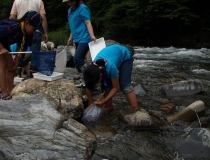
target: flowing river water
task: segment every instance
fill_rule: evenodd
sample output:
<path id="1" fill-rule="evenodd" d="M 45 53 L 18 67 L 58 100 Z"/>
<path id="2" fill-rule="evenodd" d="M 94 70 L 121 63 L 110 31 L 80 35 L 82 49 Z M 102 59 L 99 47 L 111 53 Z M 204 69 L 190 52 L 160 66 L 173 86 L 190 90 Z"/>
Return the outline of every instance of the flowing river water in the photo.
<path id="1" fill-rule="evenodd" d="M 175 105 L 177 110 L 188 106 L 192 103 L 198 100 L 202 100 L 205 104 L 206 110 L 206 115 L 210 115 L 210 49 L 203 48 L 199 49 L 191 49 L 170 47 L 166 48 L 150 47 L 151 48 L 135 47 L 134 64 L 133 68 L 132 81 L 137 84 L 141 84 L 146 93 L 146 96 L 138 96 L 139 107 L 159 113 L 161 110 L 161 105 L 172 103 Z M 171 160 L 180 160 L 185 158 L 179 156 L 177 149 L 178 144 L 182 141 L 183 136 L 186 135 L 191 128 L 188 123 L 178 121 L 172 124 L 163 127 L 159 129 L 149 129 L 135 130 L 131 128 L 128 128 L 118 120 L 118 115 L 121 109 L 129 108 L 128 102 L 122 92 L 118 92 L 113 100 L 114 110 L 108 113 L 102 115 L 100 119 L 96 122 L 91 122 L 84 125 L 96 136 L 98 145 L 94 155 L 93 155 L 92 160 L 108 159 L 111 160 L 160 160 L 164 159 Z M 190 80 L 195 80 L 201 82 L 203 85 L 204 90 L 202 93 L 186 96 L 182 96 L 168 97 L 161 92 L 161 88 L 165 85 L 167 85 L 182 81 L 187 81 Z"/>

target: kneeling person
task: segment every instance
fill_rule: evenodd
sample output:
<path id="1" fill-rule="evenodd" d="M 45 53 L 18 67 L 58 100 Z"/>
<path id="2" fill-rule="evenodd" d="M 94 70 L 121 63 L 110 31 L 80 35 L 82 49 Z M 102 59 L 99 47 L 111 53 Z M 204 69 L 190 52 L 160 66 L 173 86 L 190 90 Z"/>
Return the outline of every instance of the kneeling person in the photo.
<path id="1" fill-rule="evenodd" d="M 133 109 L 137 109 L 138 104 L 137 102 L 136 95 L 131 85 L 131 76 L 133 64 L 133 58 L 132 56 L 134 52 L 133 47 L 132 49 L 116 44 L 118 45 L 112 45 L 105 48 L 100 51 L 97 55 L 94 60 L 84 71 L 84 79 L 86 86 L 86 93 L 88 98 L 89 104 L 95 103 L 96 105 L 101 107 L 106 104 L 106 109 L 109 110 L 113 108 L 112 101 L 113 96 L 116 94 L 119 89 L 120 88 L 124 94 L 126 94 L 127 97 L 130 104 Z M 93 101 L 93 96 L 92 91 L 96 83 L 101 83 L 102 90 L 103 89 L 109 90 L 106 92 L 105 97 L 103 100 L 96 102 Z"/>

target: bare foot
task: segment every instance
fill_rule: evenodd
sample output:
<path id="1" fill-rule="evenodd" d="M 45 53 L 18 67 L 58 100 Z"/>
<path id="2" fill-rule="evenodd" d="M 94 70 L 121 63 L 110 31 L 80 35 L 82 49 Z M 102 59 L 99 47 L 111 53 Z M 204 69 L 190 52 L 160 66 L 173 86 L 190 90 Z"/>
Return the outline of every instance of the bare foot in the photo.
<path id="1" fill-rule="evenodd" d="M 104 106 L 106 107 L 102 108 L 103 112 L 108 112 L 112 110 L 113 110 L 113 105 L 108 105 L 110 106 Z"/>

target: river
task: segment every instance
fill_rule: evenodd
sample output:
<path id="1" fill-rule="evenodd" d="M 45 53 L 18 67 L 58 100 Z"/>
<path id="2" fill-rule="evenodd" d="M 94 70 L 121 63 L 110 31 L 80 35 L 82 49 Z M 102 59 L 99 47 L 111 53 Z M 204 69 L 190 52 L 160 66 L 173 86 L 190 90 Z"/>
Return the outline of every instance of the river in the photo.
<path id="1" fill-rule="evenodd" d="M 170 47 L 166 48 L 152 47 L 141 47 L 135 46 L 134 63 L 133 68 L 132 81 L 137 84 L 141 84 L 146 93 L 146 96 L 137 96 L 139 107 L 159 113 L 161 110 L 161 105 L 169 103 L 175 104 L 177 110 L 184 108 L 197 100 L 201 100 L 205 103 L 206 111 L 206 115 L 210 116 L 210 49 L 203 48 L 199 49 L 191 49 Z M 92 158 L 92 160 L 108 159 L 111 160 L 160 160 L 164 159 L 167 160 L 183 160 L 184 158 L 180 156 L 177 150 L 177 145 L 182 141 L 182 137 L 188 133 L 191 128 L 188 123 L 179 121 L 159 129 L 154 129 L 135 130 L 128 128 L 118 120 L 119 111 L 123 109 L 129 108 L 128 102 L 122 92 L 118 92 L 113 99 L 114 111 L 104 114 L 101 117 L 97 122 L 91 122 L 84 125 L 96 136 L 98 144 L 95 153 Z M 203 83 L 204 89 L 202 93 L 186 96 L 168 97 L 161 92 L 161 88 L 165 85 L 167 85 L 182 81 L 188 81 L 191 80 L 195 80 Z"/>

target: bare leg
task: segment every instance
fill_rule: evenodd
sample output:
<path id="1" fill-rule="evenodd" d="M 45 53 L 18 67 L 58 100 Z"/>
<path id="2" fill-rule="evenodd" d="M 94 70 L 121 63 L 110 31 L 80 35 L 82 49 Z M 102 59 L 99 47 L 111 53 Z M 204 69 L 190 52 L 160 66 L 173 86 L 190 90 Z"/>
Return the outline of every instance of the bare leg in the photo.
<path id="1" fill-rule="evenodd" d="M 25 77 L 24 72 L 25 71 L 26 71 L 28 78 L 30 75 L 30 70 L 29 72 L 30 68 L 29 64 L 27 65 L 22 69 L 21 76 L 23 79 Z"/>
<path id="2" fill-rule="evenodd" d="M 106 107 L 105 105 L 104 111 L 108 111 L 113 109 L 112 98 L 110 99 L 106 102 Z M 107 92 L 105 95 L 105 98 L 108 94 Z"/>
<path id="3" fill-rule="evenodd" d="M 29 65 L 25 66 L 24 70 L 25 70 L 28 76 L 30 76 L 30 70 L 29 72 L 30 68 L 30 65 L 28 64 Z"/>
<path id="4" fill-rule="evenodd" d="M 6 72 L 6 82 L 9 95 L 10 93 L 11 95 L 11 92 L 14 87 L 14 72 L 16 71 L 9 71 L 11 72 Z M 11 55 L 7 55 L 6 58 L 7 65 L 7 69 L 9 69 L 13 67 L 14 66 L 14 62 Z"/>
<path id="5" fill-rule="evenodd" d="M 134 91 L 131 92 L 126 95 L 128 100 L 130 104 L 133 109 L 137 109 L 135 108 L 139 106 L 138 105 L 136 95 Z"/>
<path id="6" fill-rule="evenodd" d="M 6 80 L 6 60 L 5 55 L 1 54 L 0 55 L 0 78 L 1 76 L 0 81 L 0 86 L 2 94 L 3 95 L 5 95 L 7 93 Z"/>

